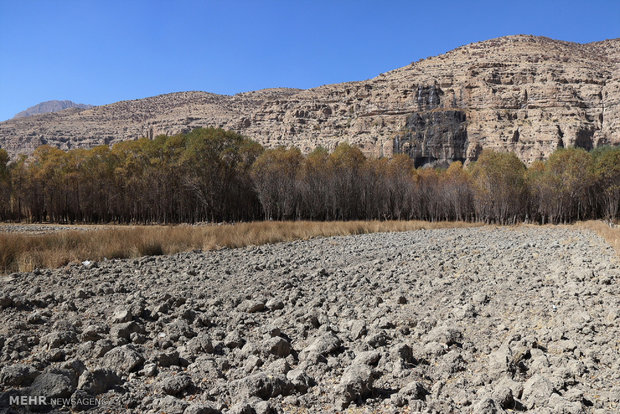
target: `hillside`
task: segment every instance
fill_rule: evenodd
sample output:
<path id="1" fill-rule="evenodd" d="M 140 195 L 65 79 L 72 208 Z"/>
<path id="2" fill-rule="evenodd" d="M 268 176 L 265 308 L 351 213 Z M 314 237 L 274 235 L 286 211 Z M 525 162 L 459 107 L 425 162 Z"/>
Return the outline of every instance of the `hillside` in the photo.
<path id="1" fill-rule="evenodd" d="M 13 119 L 29 117 L 30 116 L 48 113 L 61 111 L 70 108 L 75 108 L 86 109 L 92 107 L 92 105 L 80 104 L 75 103 L 69 100 L 52 100 L 50 101 L 42 102 L 16 114 Z"/>
<path id="2" fill-rule="evenodd" d="M 87 147 L 141 137 L 177 133 L 201 126 L 213 126 L 234 130 L 258 141 L 265 146 L 294 145 L 307 152 L 319 145 L 331 148 L 344 141 L 359 145 L 366 154 L 378 156 L 402 152 L 410 154 L 418 164 L 475 159 L 483 147 L 513 151 L 525 162 L 545 158 L 557 147 L 578 146 L 588 148 L 605 144 L 620 144 L 620 39 L 584 44 L 580 44 L 524 35 L 494 39 L 461 47 L 439 56 L 429 58 L 364 81 L 327 85 L 307 90 L 274 89 L 249 92 L 230 96 L 199 92 L 181 92 L 85 109 L 74 109 L 0 122 L 0 145 L 13 156 L 20 152 L 30 153 L 38 146 L 46 143 L 62 148 Z"/>

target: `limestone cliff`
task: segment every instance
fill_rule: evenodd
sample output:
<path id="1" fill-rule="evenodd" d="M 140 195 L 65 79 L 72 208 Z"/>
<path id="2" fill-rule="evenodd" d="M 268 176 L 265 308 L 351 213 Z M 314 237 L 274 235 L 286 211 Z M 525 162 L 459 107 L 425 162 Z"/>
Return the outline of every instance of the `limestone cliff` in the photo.
<path id="1" fill-rule="evenodd" d="M 177 133 L 201 126 L 212 126 L 235 130 L 269 147 L 294 145 L 307 152 L 320 145 L 331 148 L 344 141 L 359 145 L 367 155 L 389 156 L 396 152 L 409 153 L 418 164 L 475 159 L 483 148 L 514 151 L 526 162 L 544 158 L 558 147 L 579 146 L 589 148 L 605 144 L 620 144 L 620 39 L 584 44 L 559 41 L 541 37 L 520 35 L 500 38 L 464 46 L 439 56 L 426 59 L 364 81 L 327 85 L 307 90 L 285 89 L 262 90 L 229 96 L 200 92 L 182 92 L 84 109 L 73 109 L 0 123 L 0 145 L 13 156 L 20 152 L 31 153 L 36 146 L 46 143 L 63 148 L 88 147 L 141 137 Z"/>

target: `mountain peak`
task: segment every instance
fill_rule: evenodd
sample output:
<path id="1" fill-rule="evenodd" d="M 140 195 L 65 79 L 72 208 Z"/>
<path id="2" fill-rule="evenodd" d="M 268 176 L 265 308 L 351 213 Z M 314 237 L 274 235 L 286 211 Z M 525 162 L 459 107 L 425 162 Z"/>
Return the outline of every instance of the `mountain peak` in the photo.
<path id="1" fill-rule="evenodd" d="M 52 100 L 48 101 L 42 102 L 16 114 L 13 119 L 29 117 L 30 116 L 47 113 L 61 111 L 69 108 L 73 108 L 86 109 L 92 107 L 92 105 L 74 103 L 73 101 L 67 100 Z"/>

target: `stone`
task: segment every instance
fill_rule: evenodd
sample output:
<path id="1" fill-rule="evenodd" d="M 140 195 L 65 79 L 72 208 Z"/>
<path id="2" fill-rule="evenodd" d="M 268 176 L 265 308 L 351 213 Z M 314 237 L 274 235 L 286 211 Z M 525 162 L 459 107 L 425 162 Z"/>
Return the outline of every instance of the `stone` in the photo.
<path id="1" fill-rule="evenodd" d="M 152 377 L 156 376 L 158 372 L 157 365 L 154 363 L 145 363 L 143 369 L 139 372 L 146 377 Z"/>
<path id="2" fill-rule="evenodd" d="M 474 404 L 473 408 L 473 412 L 481 414 L 498 414 L 504 412 L 493 399 L 489 398 L 485 398 Z"/>
<path id="3" fill-rule="evenodd" d="M 28 390 L 29 395 L 34 396 L 45 396 L 48 398 L 68 398 L 72 395 L 76 388 L 76 385 L 70 375 L 65 372 L 57 371 L 52 371 L 50 372 L 44 372 L 36 377 Z"/>
<path id="4" fill-rule="evenodd" d="M 70 343 L 75 343 L 78 339 L 76 334 L 72 331 L 56 331 L 48 334 L 42 337 L 40 342 L 42 346 L 43 345 L 47 346 L 47 350 L 48 349 L 60 348 Z"/>
<path id="5" fill-rule="evenodd" d="M 537 407 L 543 402 L 548 400 L 552 394 L 556 392 L 551 381 L 547 378 L 539 374 L 535 374 L 525 382 L 523 389 L 522 399 L 527 407 L 530 409 Z"/>
<path id="6" fill-rule="evenodd" d="M 242 399 L 252 397 L 258 397 L 264 400 L 275 397 L 279 395 L 286 396 L 290 394 L 295 388 L 291 382 L 283 375 L 278 375 L 268 374 L 260 372 L 235 381 L 230 384 L 231 396 L 237 399 Z"/>
<path id="7" fill-rule="evenodd" d="M 221 414 L 221 411 L 212 404 L 204 403 L 193 403 L 188 406 L 185 410 L 183 414 Z"/>
<path id="8" fill-rule="evenodd" d="M 247 401 L 243 401 L 237 403 L 232 406 L 228 412 L 230 414 L 256 414 L 255 410 L 250 403 L 246 402 Z"/>
<path id="9" fill-rule="evenodd" d="M 129 321 L 131 322 L 118 323 L 110 328 L 110 334 L 113 338 L 117 339 L 122 338 L 128 340 L 130 339 L 132 333 L 137 333 L 142 334 L 145 332 L 143 326 L 138 324 L 133 321 Z"/>
<path id="10" fill-rule="evenodd" d="M 274 337 L 267 340 L 262 344 L 267 353 L 274 355 L 280 358 L 284 358 L 290 354 L 292 349 L 290 343 L 283 338 L 279 337 Z"/>
<path id="11" fill-rule="evenodd" d="M 164 396 L 166 397 L 156 399 L 153 404 L 154 407 L 156 407 L 158 413 L 161 412 L 168 414 L 183 414 L 188 407 L 189 403 L 183 400 L 170 395 Z"/>
<path id="12" fill-rule="evenodd" d="M 336 391 L 338 398 L 337 402 L 341 408 L 347 408 L 351 402 L 356 401 L 360 402 L 372 392 L 372 387 L 374 379 L 372 369 L 365 365 L 361 364 L 355 364 L 348 367 L 343 374 Z"/>
<path id="13" fill-rule="evenodd" d="M 397 392 L 402 396 L 405 397 L 409 400 L 420 400 L 424 399 L 428 392 L 420 382 L 414 381 L 409 382 Z"/>
<path id="14" fill-rule="evenodd" d="M 111 349 L 105 354 L 102 360 L 102 367 L 107 368 L 121 374 L 126 374 L 137 370 L 144 361 L 144 359 L 136 349 L 130 345 L 125 345 Z"/>
<path id="15" fill-rule="evenodd" d="M 107 369 L 97 368 L 91 371 L 88 370 L 83 372 L 78 381 L 78 388 L 86 392 L 91 395 L 96 395 L 104 393 L 123 382 L 121 380 L 114 371 Z"/>
<path id="16" fill-rule="evenodd" d="M 315 381 L 303 370 L 299 368 L 292 370 L 288 371 L 286 375 L 287 378 L 295 388 L 298 392 L 303 393 L 307 392 L 310 387 L 313 386 Z"/>
<path id="17" fill-rule="evenodd" d="M 351 328 L 351 335 L 354 340 L 361 338 L 361 337 L 367 333 L 367 329 L 365 323 L 361 320 L 357 320 L 352 323 Z"/>
<path id="18" fill-rule="evenodd" d="M 279 310 L 284 308 L 284 304 L 281 300 L 274 298 L 272 298 L 265 304 L 266 308 L 270 310 L 270 311 Z"/>
<path id="19" fill-rule="evenodd" d="M 72 410 L 79 412 L 97 408 L 99 405 L 99 401 L 96 397 L 81 389 L 77 389 L 71 396 L 71 406 Z"/>
<path id="20" fill-rule="evenodd" d="M 410 363 L 413 361 L 413 357 L 412 350 L 410 346 L 404 343 L 400 343 L 393 346 L 390 351 L 394 358 L 395 359 L 406 363 Z"/>
<path id="21" fill-rule="evenodd" d="M 193 383 L 189 375 L 183 373 L 178 374 L 170 376 L 166 378 L 160 382 L 159 387 L 163 393 L 170 395 L 179 396 L 185 391 L 193 386 Z"/>
<path id="22" fill-rule="evenodd" d="M 111 318 L 111 322 L 114 323 L 125 323 L 131 321 L 133 318 L 133 316 L 130 309 L 123 307 L 118 307 L 114 312 Z"/>
<path id="23" fill-rule="evenodd" d="M 315 353 L 323 356 L 328 355 L 334 353 L 338 351 L 342 345 L 342 340 L 333 333 L 331 332 L 326 332 L 316 337 L 312 343 L 302 350 L 302 355 L 306 355 Z"/>
<path id="24" fill-rule="evenodd" d="M 265 303 L 261 301 L 257 300 L 246 300 L 241 303 L 238 307 L 238 311 L 249 313 L 253 313 L 260 312 L 265 310 Z"/>
<path id="25" fill-rule="evenodd" d="M 246 341 L 245 341 L 237 330 L 235 330 L 231 332 L 224 338 L 224 343 L 226 347 L 231 348 L 240 348 L 244 345 Z"/>
<path id="26" fill-rule="evenodd" d="M 155 359 L 159 367 L 169 367 L 173 365 L 179 365 L 179 352 L 175 350 L 171 350 L 167 351 L 156 353 Z"/>
<path id="27" fill-rule="evenodd" d="M 0 372 L 0 383 L 6 387 L 16 386 L 21 387 L 30 385 L 39 374 L 39 371 L 30 365 L 22 364 L 14 364 L 16 365 L 4 366 Z"/>

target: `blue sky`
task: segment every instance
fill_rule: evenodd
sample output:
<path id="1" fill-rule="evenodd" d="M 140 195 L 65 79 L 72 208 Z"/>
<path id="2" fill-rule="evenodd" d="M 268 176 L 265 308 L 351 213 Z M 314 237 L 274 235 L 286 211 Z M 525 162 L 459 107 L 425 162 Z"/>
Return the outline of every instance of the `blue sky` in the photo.
<path id="1" fill-rule="evenodd" d="M 0 120 L 11 118 L 15 113 L 40 102 L 53 99 L 65 99 L 98 105 L 185 90 L 200 90 L 224 94 L 281 86 L 304 88 L 345 81 L 367 79 L 425 57 L 440 54 L 464 44 L 511 34 L 532 34 L 579 42 L 587 42 L 620 37 L 620 0 L 561 1 L 367 1 L 294 1 L 238 1 L 44 0 L 0 0 Z"/>

